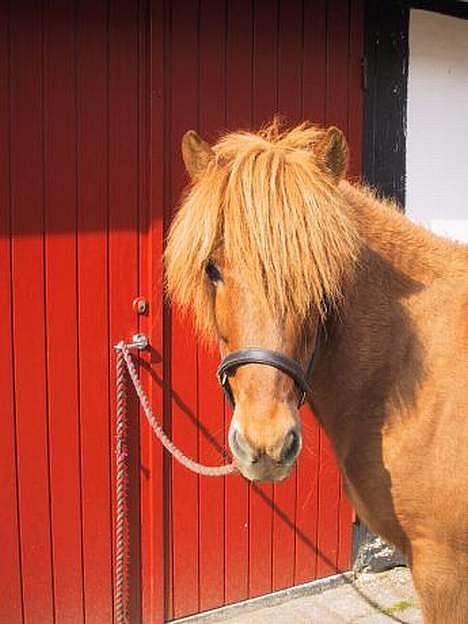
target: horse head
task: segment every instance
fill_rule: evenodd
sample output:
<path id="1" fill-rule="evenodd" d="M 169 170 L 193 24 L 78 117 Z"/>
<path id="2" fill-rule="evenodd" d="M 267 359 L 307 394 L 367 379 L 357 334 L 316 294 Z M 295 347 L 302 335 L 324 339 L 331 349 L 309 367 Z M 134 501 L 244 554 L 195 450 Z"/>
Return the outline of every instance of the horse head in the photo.
<path id="1" fill-rule="evenodd" d="M 183 160 L 193 183 L 171 227 L 166 254 L 169 293 L 177 304 L 192 311 L 202 332 L 218 342 L 222 358 L 220 378 L 234 408 L 229 433 L 229 444 L 239 471 L 250 480 L 274 481 L 286 479 L 303 445 L 299 409 L 307 392 L 307 379 L 318 344 L 318 338 L 325 311 L 324 301 L 337 302 L 343 274 L 355 254 L 356 242 L 351 228 L 338 209 L 339 199 L 338 184 L 346 169 L 348 155 L 346 142 L 341 132 L 334 127 L 326 131 L 305 124 L 284 133 L 275 122 L 259 134 L 241 133 L 227 135 L 212 148 L 193 131 L 186 132 L 182 142 Z"/>

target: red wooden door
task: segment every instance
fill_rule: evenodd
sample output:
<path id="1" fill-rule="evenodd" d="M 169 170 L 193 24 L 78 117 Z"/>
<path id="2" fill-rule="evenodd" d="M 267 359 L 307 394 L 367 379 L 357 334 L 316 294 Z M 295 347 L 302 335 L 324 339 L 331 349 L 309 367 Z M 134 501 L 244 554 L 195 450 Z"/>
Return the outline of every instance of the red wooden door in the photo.
<path id="1" fill-rule="evenodd" d="M 0 567 L 0 624 L 112 622 L 113 548 L 113 461 L 114 357 L 112 345 L 140 329 L 148 334 L 153 348 L 142 356 L 141 376 L 154 406 L 178 445 L 189 455 L 214 464 L 220 461 L 230 415 L 214 377 L 217 356 L 202 349 L 184 322 L 164 308 L 161 264 L 163 237 L 185 180 L 179 152 L 180 137 L 187 128 L 196 128 L 211 140 L 226 128 L 256 128 L 278 111 L 294 122 L 304 118 L 343 127 L 351 144 L 353 176 L 359 172 L 361 125 L 360 69 L 362 24 L 361 0 L 303 2 L 299 0 L 165 0 L 51 1 L 11 0 L 0 13 L 0 321 L 3 332 L 0 355 L 0 542 L 3 546 Z M 131 614 L 135 622 L 160 622 L 310 580 L 349 566 L 351 511 L 341 494 L 340 479 L 327 442 L 308 412 L 304 410 L 305 446 L 297 471 L 285 484 L 252 486 L 237 476 L 221 479 L 198 478 L 163 456 L 133 401 L 130 407 Z M 131 301 L 140 294 L 151 300 L 149 314 L 137 316 Z"/>

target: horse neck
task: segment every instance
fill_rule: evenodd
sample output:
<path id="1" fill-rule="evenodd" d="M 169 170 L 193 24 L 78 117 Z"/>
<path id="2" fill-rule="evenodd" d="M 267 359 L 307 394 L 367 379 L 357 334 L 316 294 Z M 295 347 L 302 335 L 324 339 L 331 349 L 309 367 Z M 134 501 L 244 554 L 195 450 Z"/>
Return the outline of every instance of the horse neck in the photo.
<path id="1" fill-rule="evenodd" d="M 397 205 L 388 201 L 376 199 L 373 193 L 363 187 L 354 186 L 343 181 L 339 187 L 343 194 L 348 215 L 356 226 L 364 245 L 364 250 L 373 252 L 381 259 L 383 263 L 401 274 L 425 284 L 445 274 L 449 268 L 454 273 L 465 272 L 468 255 L 466 247 L 439 237 L 412 222 L 399 210 Z"/>
<path id="2" fill-rule="evenodd" d="M 361 255 L 355 273 L 343 287 L 343 307 L 329 323 L 327 341 L 321 352 L 312 381 L 314 404 L 318 418 L 329 434 L 339 457 L 345 455 L 356 420 L 366 420 L 363 432 L 382 427 L 385 420 L 392 417 L 390 405 L 414 403 L 418 376 L 422 375 L 423 362 L 420 335 L 421 317 L 430 313 L 421 303 L 426 286 L 444 275 L 466 274 L 468 263 L 468 253 L 465 247 L 448 242 L 413 224 L 392 205 L 377 200 L 367 191 L 344 182 L 340 185 L 348 216 L 355 224 L 363 243 Z"/>

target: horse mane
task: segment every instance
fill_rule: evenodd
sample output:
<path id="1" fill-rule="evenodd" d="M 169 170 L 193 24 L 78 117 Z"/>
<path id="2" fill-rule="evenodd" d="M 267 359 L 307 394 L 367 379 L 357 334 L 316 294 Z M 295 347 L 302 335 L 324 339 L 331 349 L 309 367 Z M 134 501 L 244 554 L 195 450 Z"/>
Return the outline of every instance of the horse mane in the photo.
<path id="1" fill-rule="evenodd" d="M 203 174 L 187 191 L 169 232 L 165 255 L 167 286 L 171 299 L 183 310 L 192 312 L 201 332 L 208 336 L 214 332 L 212 296 L 205 272 L 206 262 L 215 251 L 222 254 L 225 263 L 238 271 L 247 287 L 257 294 L 259 303 L 267 314 L 285 317 L 292 323 L 301 324 L 314 306 L 323 316 L 325 303 L 335 305 L 340 301 L 343 278 L 354 267 L 360 245 L 356 227 L 345 214 L 342 195 L 336 183 L 314 155 L 314 149 L 324 136 L 324 131 L 307 123 L 286 130 L 276 121 L 257 133 L 239 132 L 227 134 L 213 146 L 214 157 Z"/>

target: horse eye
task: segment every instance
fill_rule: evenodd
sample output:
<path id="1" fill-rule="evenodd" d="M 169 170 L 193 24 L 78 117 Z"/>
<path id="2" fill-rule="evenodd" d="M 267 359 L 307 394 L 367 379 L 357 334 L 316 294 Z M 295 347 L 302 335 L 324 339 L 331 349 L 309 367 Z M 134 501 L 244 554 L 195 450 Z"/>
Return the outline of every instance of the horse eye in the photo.
<path id="1" fill-rule="evenodd" d="M 221 281 L 222 281 L 222 276 L 220 271 L 216 264 L 210 259 L 207 263 L 205 269 L 207 275 L 211 282 L 215 283 Z"/>

